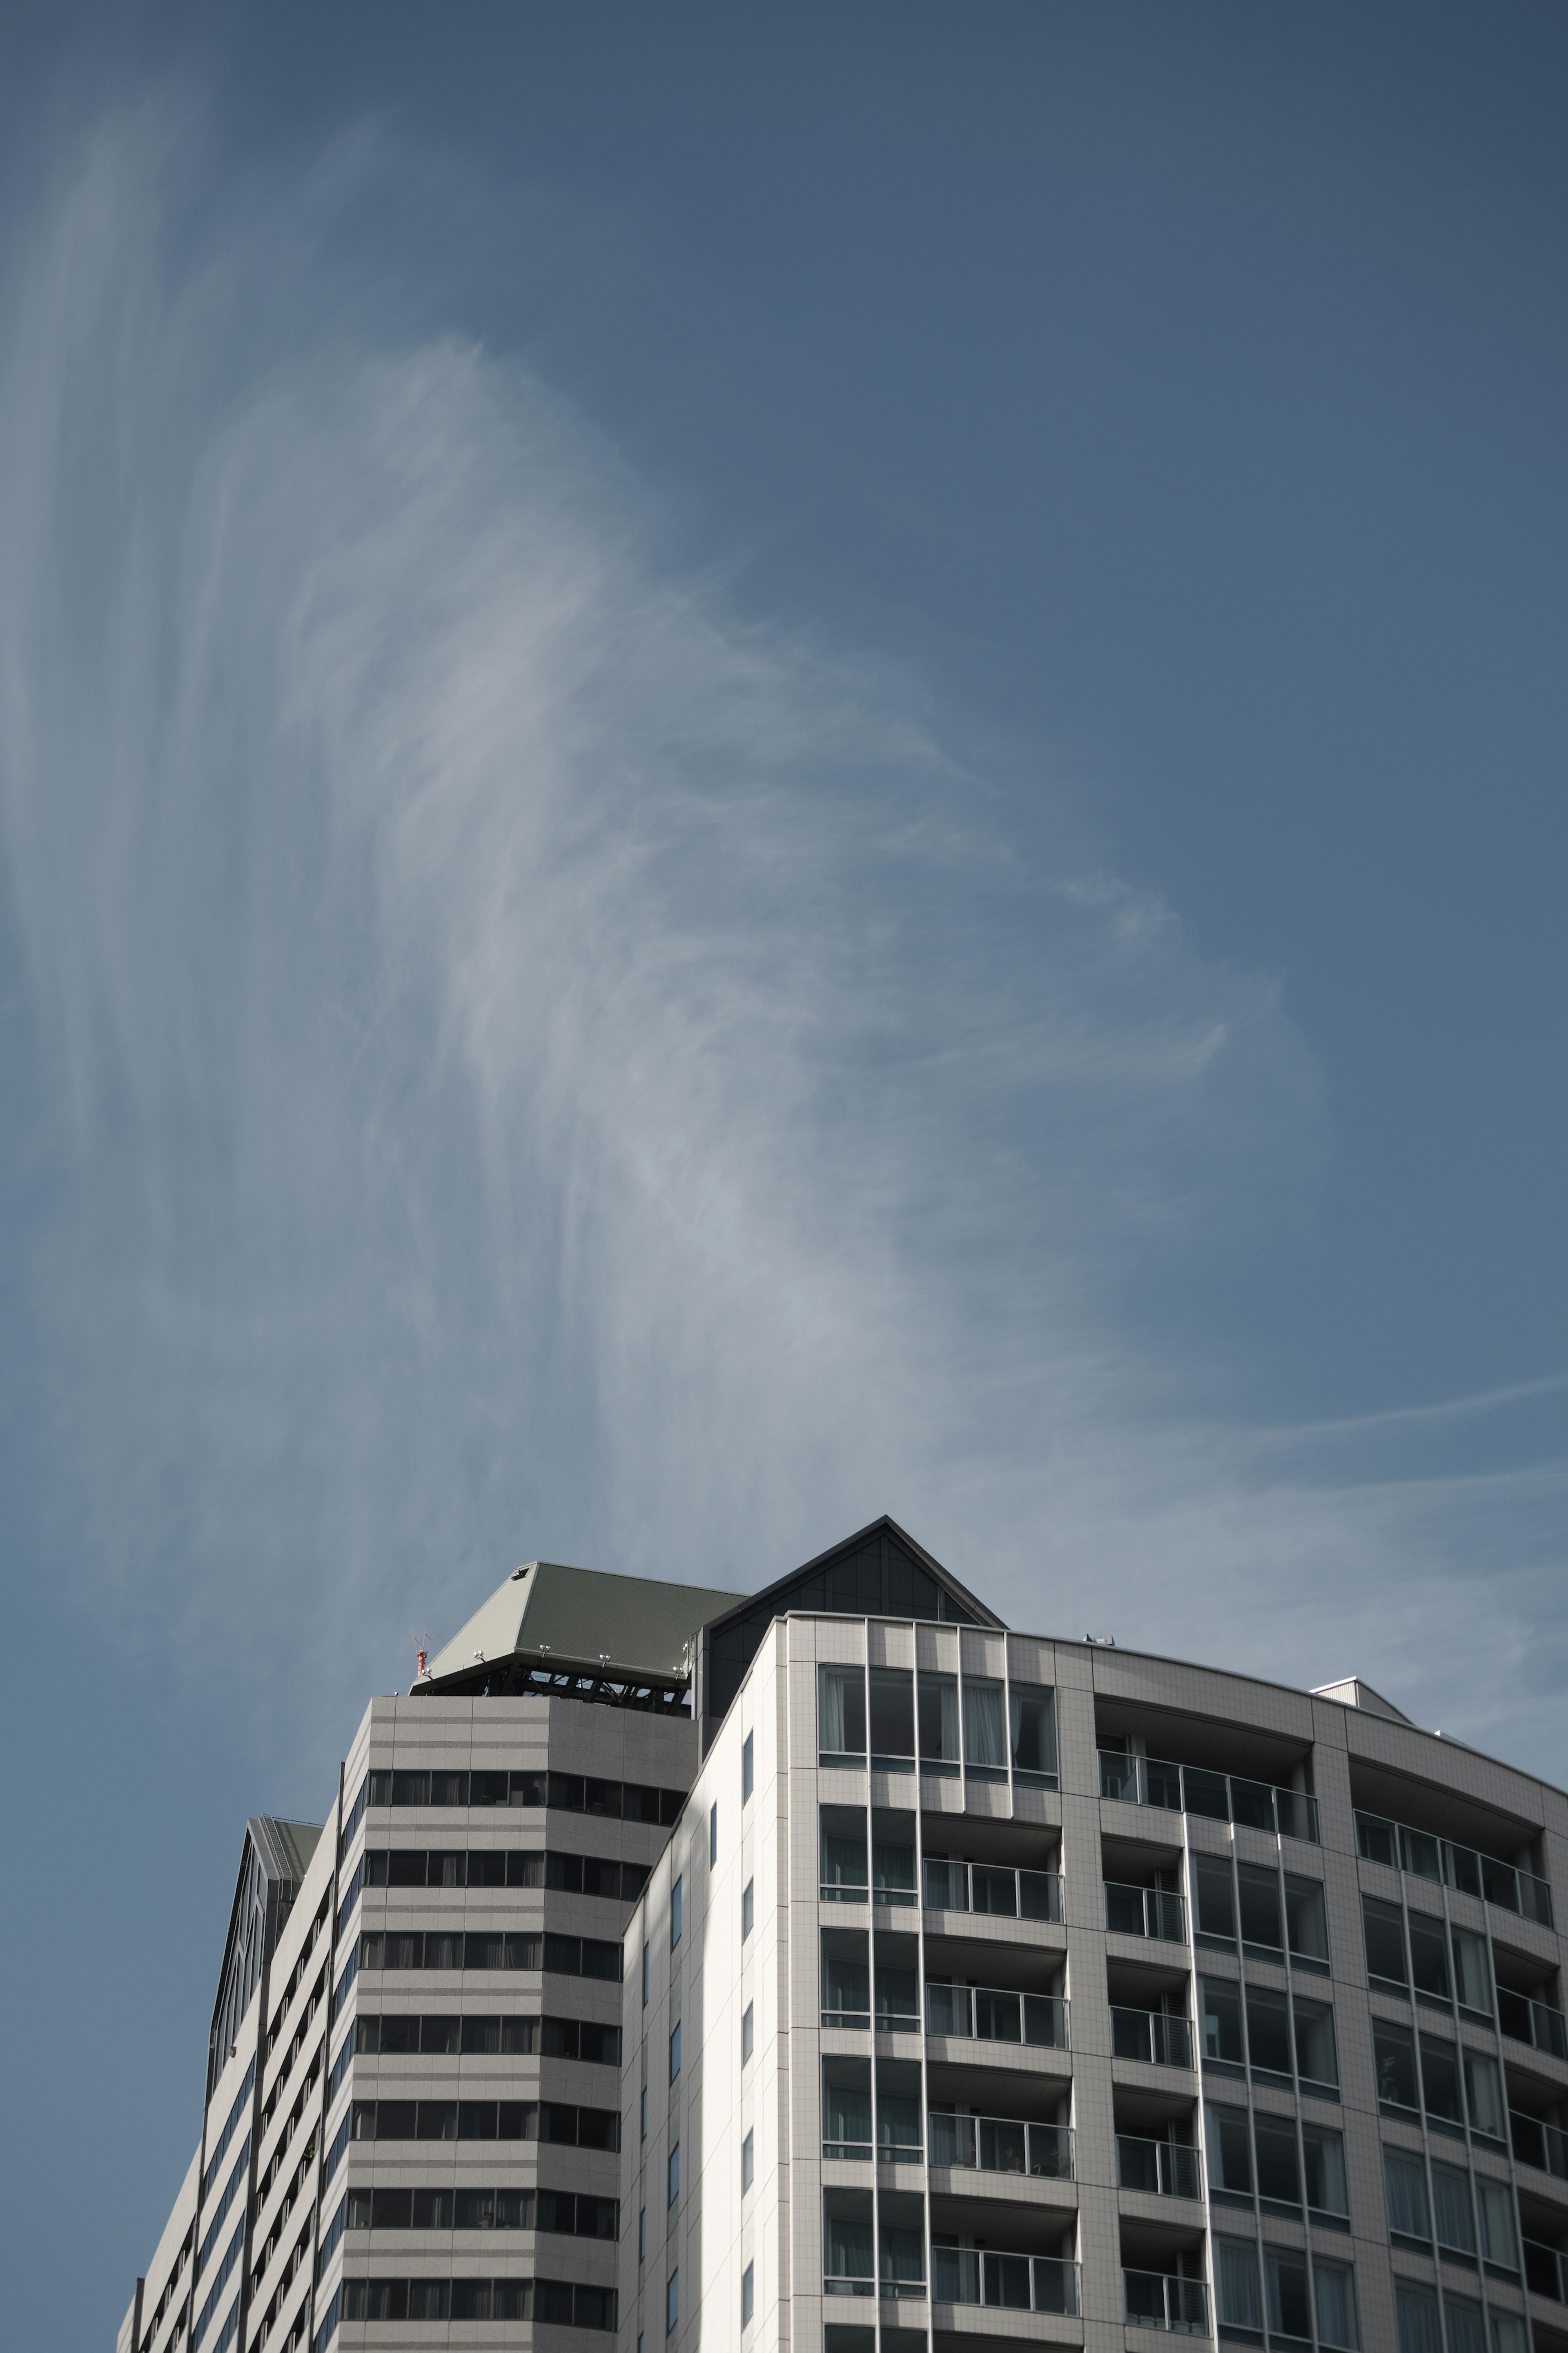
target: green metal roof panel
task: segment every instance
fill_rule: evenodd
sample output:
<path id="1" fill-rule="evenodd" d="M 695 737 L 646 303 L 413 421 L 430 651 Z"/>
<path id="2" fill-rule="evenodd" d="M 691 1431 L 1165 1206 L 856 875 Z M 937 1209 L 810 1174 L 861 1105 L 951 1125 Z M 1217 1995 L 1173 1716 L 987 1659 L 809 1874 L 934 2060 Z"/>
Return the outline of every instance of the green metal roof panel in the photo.
<path id="1" fill-rule="evenodd" d="M 584 1669 L 629 1682 L 678 1677 L 688 1672 L 687 1647 L 703 1622 L 731 1609 L 743 1597 L 736 1593 L 535 1561 L 514 1572 L 431 1661 L 425 1687 L 470 1672 L 475 1666 L 514 1655 L 542 1658 L 555 1667 Z"/>

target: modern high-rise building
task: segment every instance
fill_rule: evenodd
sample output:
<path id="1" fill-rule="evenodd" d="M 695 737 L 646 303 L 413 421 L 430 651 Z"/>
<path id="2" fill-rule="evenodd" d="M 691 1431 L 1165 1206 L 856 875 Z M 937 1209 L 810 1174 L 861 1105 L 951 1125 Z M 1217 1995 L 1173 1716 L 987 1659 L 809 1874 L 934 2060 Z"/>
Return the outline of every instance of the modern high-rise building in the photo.
<path id="1" fill-rule="evenodd" d="M 752 1598 L 534 1565 L 510 1579 L 399 1700 L 374 1701 L 353 1740 L 328 1827 L 249 1823 L 212 2021 L 200 2146 L 119 2339 L 120 2353 L 582 2344 L 587 2329 L 633 2353 L 951 2353 L 975 2338 L 1131 2349 L 1173 2336 L 1309 2353 L 1568 2353 L 1568 2051 L 1554 1905 L 1568 1883 L 1568 1797 L 1415 1725 L 1355 1678 L 1310 1693 L 1088 1641 L 1015 1632 L 889 1520 Z"/>

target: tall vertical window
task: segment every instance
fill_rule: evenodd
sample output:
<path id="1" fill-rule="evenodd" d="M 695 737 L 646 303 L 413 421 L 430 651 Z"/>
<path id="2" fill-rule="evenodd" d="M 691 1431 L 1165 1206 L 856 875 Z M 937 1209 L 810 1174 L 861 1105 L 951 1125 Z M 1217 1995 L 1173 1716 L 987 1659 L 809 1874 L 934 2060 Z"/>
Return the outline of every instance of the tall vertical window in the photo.
<path id="1" fill-rule="evenodd" d="M 646 2084 L 642 2087 L 640 2105 L 640 2137 L 646 2139 L 647 2132 L 647 2089 Z"/>
<path id="2" fill-rule="evenodd" d="M 1269 2332 L 1310 2342 L 1311 2332 L 1306 2258 L 1302 2253 L 1266 2247 L 1264 2251 L 1265 2284 Z"/>
<path id="3" fill-rule="evenodd" d="M 1015 1780 L 1024 1786 L 1056 1788 L 1058 1778 L 1058 1759 L 1053 1689 L 1012 1681 L 1008 1694 L 1010 1743 Z"/>
<path id="4" fill-rule="evenodd" d="M 874 1769 L 911 1773 L 915 1765 L 915 1728 L 914 1680 L 910 1670 L 872 1666 L 868 1672 L 869 1702 L 869 1746 Z"/>
<path id="5" fill-rule="evenodd" d="M 678 1877 L 672 1885 L 670 1906 L 670 1945 L 672 1949 L 679 1944 L 682 1932 L 683 1899 L 683 1880 Z"/>
<path id="6" fill-rule="evenodd" d="M 1399 2353 L 1443 2353 L 1442 2331 L 1436 2297 L 1429 2289 L 1403 2280 L 1395 2280 L 1395 2303 Z"/>
<path id="7" fill-rule="evenodd" d="M 959 1773 L 961 1761 L 958 1689 L 956 1679 L 952 1676 L 921 1671 L 917 1680 L 917 1713 L 920 1768 L 924 1774 L 952 1777 Z"/>
<path id="8" fill-rule="evenodd" d="M 743 2067 L 752 2053 L 754 2031 L 754 2005 L 749 2002 L 742 2015 L 742 2063 Z"/>
<path id="9" fill-rule="evenodd" d="M 673 2206 L 678 2198 L 679 2189 L 679 2146 L 678 2142 L 669 2151 L 668 2162 L 668 2204 Z"/>
<path id="10" fill-rule="evenodd" d="M 754 2133 L 748 2130 L 742 2146 L 742 2195 L 749 2189 L 752 2183 L 754 2165 Z"/>
<path id="11" fill-rule="evenodd" d="M 672 2031 L 669 2040 L 669 2080 L 673 2083 L 679 2075 L 680 2067 L 680 2026 L 679 2022 Z"/>
<path id="12" fill-rule="evenodd" d="M 718 1840 L 718 1807 L 716 1801 L 710 1809 L 710 1867 L 716 1865 Z"/>
<path id="13" fill-rule="evenodd" d="M 1360 2344 L 1353 2272 L 1347 2266 L 1314 2260 L 1312 2271 L 1319 2341 L 1321 2348 L 1346 2348 L 1346 2353 L 1356 2353 Z"/>
<path id="14" fill-rule="evenodd" d="M 674 2331 L 679 2320 L 679 2270 L 670 2274 L 667 2283 L 667 2335 Z"/>
<path id="15" fill-rule="evenodd" d="M 649 1944 L 645 1941 L 642 1950 L 641 1998 L 643 2006 L 647 2007 L 649 1998 Z"/>
<path id="16" fill-rule="evenodd" d="M 965 1770 L 973 1778 L 1004 1780 L 1007 1778 L 1007 1750 L 1005 1746 L 1003 1685 L 998 1682 L 965 1677 L 963 1687 L 964 1753 Z"/>
<path id="17" fill-rule="evenodd" d="M 742 1941 L 748 1939 L 752 1932 L 754 1916 L 754 1882 L 749 1880 L 742 1892 Z"/>
<path id="18" fill-rule="evenodd" d="M 866 1754 L 865 1686 L 861 1668 L 821 1665 L 818 1671 L 819 1752 L 826 1757 L 853 1757 L 858 1763 Z"/>
<path id="19" fill-rule="evenodd" d="M 753 1787 L 753 1735 L 748 1733 L 742 1745 L 742 1806 L 751 1798 Z"/>
<path id="20" fill-rule="evenodd" d="M 742 2329 L 749 2324 L 753 2316 L 754 2306 L 754 2263 L 748 2263 L 743 2271 L 742 2280 L 742 2302 L 741 2317 Z"/>
<path id="21" fill-rule="evenodd" d="M 639 2211 L 638 2240 L 638 2258 L 639 2263 L 646 2259 L 647 2246 L 647 2223 L 646 2208 L 641 2208 Z"/>

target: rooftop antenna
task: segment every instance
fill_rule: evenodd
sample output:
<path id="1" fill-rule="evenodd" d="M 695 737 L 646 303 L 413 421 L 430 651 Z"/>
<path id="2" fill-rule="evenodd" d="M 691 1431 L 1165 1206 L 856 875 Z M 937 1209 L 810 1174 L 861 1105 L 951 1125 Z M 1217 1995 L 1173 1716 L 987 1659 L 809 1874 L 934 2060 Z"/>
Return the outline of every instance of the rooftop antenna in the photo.
<path id="1" fill-rule="evenodd" d="M 416 1656 L 416 1674 L 422 1676 L 426 1673 L 428 1655 L 428 1637 L 427 1628 L 422 1633 L 411 1635 Z"/>

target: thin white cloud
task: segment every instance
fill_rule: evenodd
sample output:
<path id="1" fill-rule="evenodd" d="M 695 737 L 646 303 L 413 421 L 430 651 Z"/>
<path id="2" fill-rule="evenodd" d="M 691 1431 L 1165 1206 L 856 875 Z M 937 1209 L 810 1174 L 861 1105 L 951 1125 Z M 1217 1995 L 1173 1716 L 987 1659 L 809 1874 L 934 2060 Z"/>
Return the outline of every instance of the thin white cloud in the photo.
<path id="1" fill-rule="evenodd" d="M 1355 1667 L 1412 1704 L 1455 1690 L 1452 1727 L 1546 1746 L 1546 1718 L 1501 1704 L 1549 1587 L 1552 1476 L 1431 1488 L 1264 1477 L 1248 1435 L 1203 1419 L 1174 1347 L 1131 1337 L 1115 1304 L 1130 1273 L 1302 1210 L 1325 1141 L 1319 1074 L 1268 980 L 1204 963 L 1170 910 L 1102 870 L 1061 800 L 1053 849 L 1019 855 L 997 794 L 957 755 L 930 691 L 846 651 L 742 620 L 721 588 L 668 575 L 636 484 L 547 385 L 463 342 L 336 323 L 329 244 L 335 161 L 300 199 L 257 187 L 205 233 L 170 202 L 162 120 L 106 127 L 17 263 L 0 380 L 0 776 L 11 915 L 59 1118 L 52 1204 L 37 1250 L 38 1503 L 52 1558 L 126 1645 L 192 1679 L 214 1669 L 289 1736 L 398 1678 L 408 1620 L 448 1629 L 513 1559 L 534 1552 L 752 1586 L 881 1508 L 893 1508 L 1020 1622 L 1132 1639 L 1311 1681 Z"/>

